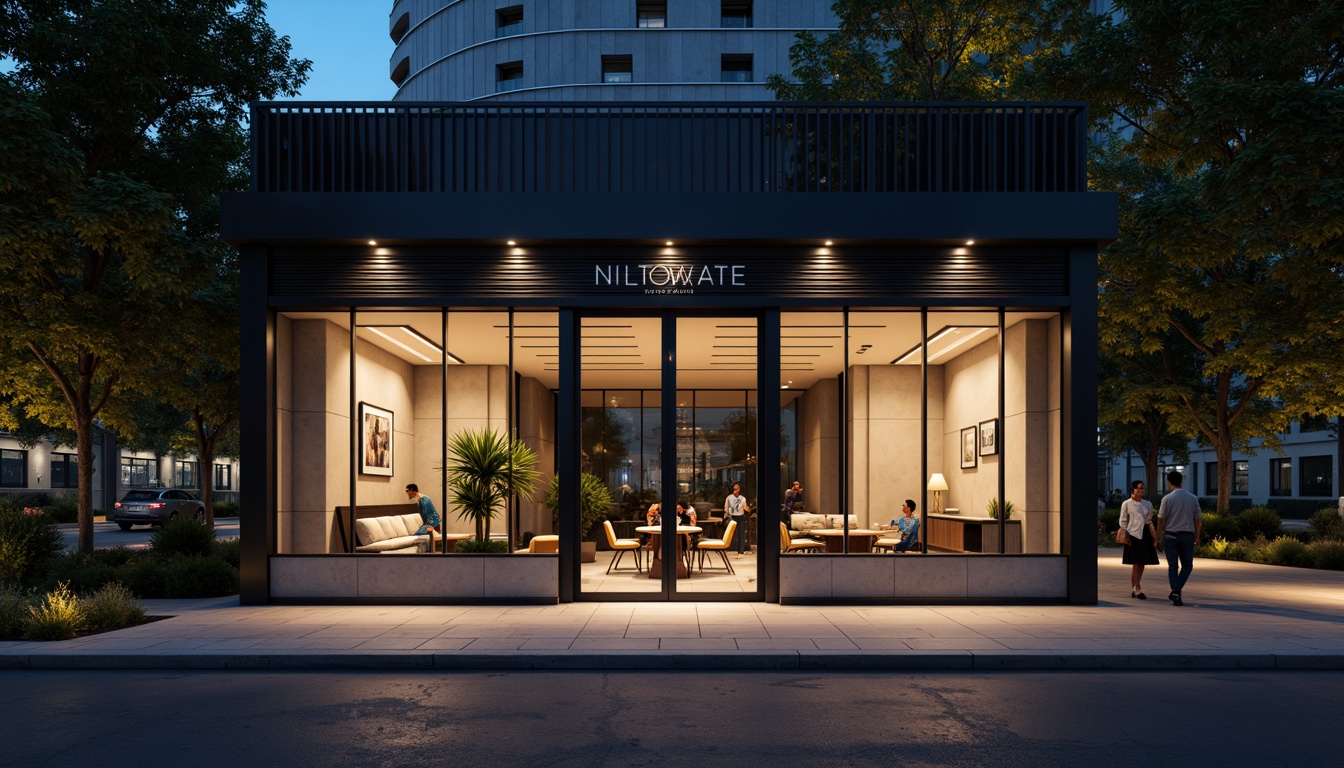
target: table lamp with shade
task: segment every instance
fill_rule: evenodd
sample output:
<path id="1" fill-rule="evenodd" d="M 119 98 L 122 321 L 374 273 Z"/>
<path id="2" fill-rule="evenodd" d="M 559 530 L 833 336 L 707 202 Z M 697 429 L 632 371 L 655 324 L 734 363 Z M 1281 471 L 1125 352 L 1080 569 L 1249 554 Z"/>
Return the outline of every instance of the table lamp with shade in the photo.
<path id="1" fill-rule="evenodd" d="M 933 473 L 930 478 L 927 486 L 928 490 L 934 492 L 934 512 L 938 513 L 942 511 L 941 502 L 941 492 L 950 490 L 944 477 L 941 473 Z"/>

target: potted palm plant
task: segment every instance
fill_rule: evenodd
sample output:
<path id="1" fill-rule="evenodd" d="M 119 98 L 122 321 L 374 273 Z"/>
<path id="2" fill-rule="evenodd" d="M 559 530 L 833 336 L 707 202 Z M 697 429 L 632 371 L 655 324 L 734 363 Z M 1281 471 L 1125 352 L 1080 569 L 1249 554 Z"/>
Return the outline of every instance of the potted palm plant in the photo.
<path id="1" fill-rule="evenodd" d="M 596 538 L 589 535 L 595 532 L 595 526 L 609 514 L 612 504 L 611 492 L 606 485 L 599 477 L 585 472 L 580 475 L 580 516 L 579 535 L 581 542 L 581 562 L 594 562 L 596 558 Z M 558 530 L 559 488 L 559 477 L 552 480 L 546 495 L 545 502 L 552 512 L 553 527 Z"/>
<path id="2" fill-rule="evenodd" d="M 490 541 L 491 522 L 510 496 L 515 494 L 530 501 L 540 476 L 536 469 L 537 455 L 531 448 L 494 430 L 483 428 L 478 431 L 466 431 L 456 434 L 449 444 L 450 461 L 446 469 L 449 492 L 459 511 L 459 518 L 474 522 L 476 534 L 474 542 L 459 542 L 458 551 L 507 551 L 507 544 L 495 548 Z"/>

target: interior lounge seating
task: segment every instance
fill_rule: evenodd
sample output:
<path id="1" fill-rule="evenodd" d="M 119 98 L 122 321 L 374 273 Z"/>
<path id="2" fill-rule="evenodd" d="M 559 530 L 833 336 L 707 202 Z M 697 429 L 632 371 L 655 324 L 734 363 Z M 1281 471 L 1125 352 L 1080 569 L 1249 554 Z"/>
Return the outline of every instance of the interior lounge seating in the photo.
<path id="1" fill-rule="evenodd" d="M 788 553 L 798 551 L 807 552 L 818 551 L 825 548 L 825 543 L 814 539 L 804 538 L 795 539 L 791 538 L 787 526 L 781 522 L 780 525 L 780 535 L 781 553 Z"/>
<path id="2" fill-rule="evenodd" d="M 733 536 L 738 523 L 734 520 L 730 520 L 727 525 L 722 539 L 701 539 L 697 548 L 699 552 L 699 572 L 704 573 L 704 563 L 708 552 L 718 552 L 729 574 L 736 574 L 726 554 L 733 541 Z"/>
<path id="3" fill-rule="evenodd" d="M 524 554 L 549 553 L 558 553 L 559 541 L 559 536 L 552 534 L 544 534 L 535 536 L 531 539 L 527 548 L 515 550 L 515 553 Z"/>
<path id="4" fill-rule="evenodd" d="M 616 568 L 620 560 L 626 552 L 633 552 L 636 565 L 637 572 L 642 572 L 642 553 L 640 543 L 637 539 L 625 539 L 617 538 L 611 521 L 604 519 L 603 524 L 610 548 L 615 551 L 607 571 L 608 575 Z"/>

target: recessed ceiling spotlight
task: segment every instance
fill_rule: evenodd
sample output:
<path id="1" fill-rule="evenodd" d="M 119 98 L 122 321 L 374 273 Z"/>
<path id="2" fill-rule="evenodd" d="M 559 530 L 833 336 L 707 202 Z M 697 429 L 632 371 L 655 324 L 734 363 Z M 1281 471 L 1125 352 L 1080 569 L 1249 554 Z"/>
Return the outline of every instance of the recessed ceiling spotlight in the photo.
<path id="1" fill-rule="evenodd" d="M 374 240 L 368 240 L 368 245 L 372 246 L 376 246 L 377 242 Z"/>
<path id="2" fill-rule="evenodd" d="M 828 240 L 824 242 L 825 247 L 830 247 L 833 245 L 833 241 L 829 240 Z"/>
<path id="3" fill-rule="evenodd" d="M 670 247 L 671 247 L 675 244 L 671 240 L 665 242 L 665 246 Z"/>
<path id="4" fill-rule="evenodd" d="M 965 244 L 968 246 L 972 246 L 975 244 L 975 240 L 967 240 Z"/>
<path id="5" fill-rule="evenodd" d="M 506 245 L 512 246 L 516 246 L 516 243 L 517 244 L 515 240 L 508 240 Z"/>

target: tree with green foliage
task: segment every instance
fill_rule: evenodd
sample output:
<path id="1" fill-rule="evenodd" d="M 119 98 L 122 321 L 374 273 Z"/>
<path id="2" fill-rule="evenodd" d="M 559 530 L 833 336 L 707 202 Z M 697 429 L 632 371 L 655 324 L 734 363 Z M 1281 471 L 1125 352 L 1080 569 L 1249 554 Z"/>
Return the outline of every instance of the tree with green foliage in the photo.
<path id="1" fill-rule="evenodd" d="M 1144 482 L 1154 497 L 1163 489 L 1158 473 L 1165 457 L 1172 463 L 1181 464 L 1188 460 L 1189 434 L 1176 431 L 1172 413 L 1176 409 L 1166 394 L 1166 371 L 1184 362 L 1188 368 L 1193 361 L 1188 354 L 1181 360 L 1173 359 L 1169 352 L 1177 351 L 1169 348 L 1150 354 L 1115 354 L 1110 350 L 1125 343 L 1140 344 L 1137 338 L 1128 336 L 1101 347 L 1099 358 L 1099 388 L 1098 416 L 1100 445 L 1110 457 L 1127 457 L 1131 452 L 1140 457 L 1145 469 Z M 1122 486 L 1122 492 L 1127 495 L 1130 489 Z"/>
<path id="2" fill-rule="evenodd" d="M 95 419 L 115 428 L 126 426 L 122 394 L 149 388 L 150 372 L 172 352 L 163 340 L 185 330 L 175 325 L 215 271 L 221 250 L 217 235 L 218 193 L 243 185 L 248 147 L 244 124 L 248 101 L 298 93 L 311 63 L 289 58 L 290 44 L 266 24 L 262 0 L 0 0 L 0 56 L 14 61 L 14 72 L 0 76 L 0 323 L 7 329 L 0 344 L 0 391 L 44 424 L 75 431 L 79 469 L 79 549 L 92 551 L 93 432 Z"/>
<path id="3" fill-rule="evenodd" d="M 1218 512 L 1228 511 L 1232 471 L 1231 452 L 1254 436 L 1271 440 L 1300 414 L 1338 414 L 1344 391 L 1344 175 L 1340 171 L 1344 150 L 1344 2 L 1309 0 L 1116 0 L 1116 14 L 1089 18 L 1071 52 L 1037 61 L 1037 75 L 1057 93 L 1088 99 L 1099 132 L 1115 134 L 1113 140 L 1099 143 L 1092 165 L 1092 187 L 1117 192 L 1121 203 L 1120 238 L 1102 252 L 1099 299 L 1102 347 L 1114 355 L 1190 354 L 1198 363 L 1195 375 L 1165 370 L 1159 387 L 1177 430 L 1197 435 L 1214 448 L 1218 462 Z"/>
<path id="4" fill-rule="evenodd" d="M 810 32 L 800 32 L 790 51 L 792 76 L 769 75 L 766 86 L 780 99 L 798 101 L 912 101 L 1001 100 L 1026 96 L 1019 83 L 1038 57 L 1067 45 L 1087 4 L 1073 0 L 1038 0 L 1024 3 L 1013 0 L 839 0 L 832 7 L 839 20 L 839 30 L 820 38 Z"/>

